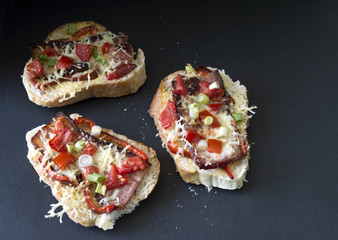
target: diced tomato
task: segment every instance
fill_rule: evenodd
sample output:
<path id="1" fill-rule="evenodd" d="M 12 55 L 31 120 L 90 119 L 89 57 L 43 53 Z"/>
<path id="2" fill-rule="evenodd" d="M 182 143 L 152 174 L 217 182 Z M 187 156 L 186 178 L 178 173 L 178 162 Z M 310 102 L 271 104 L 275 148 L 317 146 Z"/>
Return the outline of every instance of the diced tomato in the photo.
<path id="1" fill-rule="evenodd" d="M 48 45 L 40 55 L 47 55 L 48 57 L 55 56 L 59 55 L 58 51 L 56 49 L 49 46 Z"/>
<path id="2" fill-rule="evenodd" d="M 49 141 L 49 144 L 52 149 L 58 152 L 63 152 L 67 150 L 66 145 L 69 142 L 73 140 L 73 138 L 72 133 L 70 129 L 64 128 L 63 130 L 56 135 Z"/>
<path id="3" fill-rule="evenodd" d="M 72 39 L 75 41 L 79 39 L 79 38 L 88 34 L 91 36 L 95 35 L 100 31 L 94 26 L 96 25 L 89 25 L 91 26 L 84 27 L 75 32 L 72 36 Z"/>
<path id="4" fill-rule="evenodd" d="M 97 150 L 95 146 L 93 146 L 89 141 L 85 148 L 83 152 L 83 154 L 87 154 L 92 156 Z"/>
<path id="5" fill-rule="evenodd" d="M 178 152 L 178 145 L 173 143 L 170 140 L 167 145 L 169 149 L 172 153 L 177 154 Z M 184 150 L 183 153 L 184 156 L 190 158 L 191 158 L 191 154 L 188 151 Z"/>
<path id="6" fill-rule="evenodd" d="M 205 67 L 200 66 L 197 70 L 196 70 L 199 75 L 201 76 L 205 76 L 209 74 L 211 72 L 213 72 Z"/>
<path id="7" fill-rule="evenodd" d="M 76 54 L 79 58 L 81 61 L 88 62 L 92 56 L 93 46 L 91 45 L 76 43 Z"/>
<path id="8" fill-rule="evenodd" d="M 213 123 L 209 126 L 212 128 L 216 128 L 221 126 L 221 125 L 215 116 L 212 115 L 209 111 L 205 110 L 204 110 L 199 113 L 199 117 L 200 121 L 204 121 L 205 118 L 209 116 L 211 116 L 213 119 Z"/>
<path id="9" fill-rule="evenodd" d="M 204 137 L 200 135 L 200 134 L 195 131 L 191 129 L 189 129 L 186 137 L 186 140 L 191 143 L 196 143 L 202 139 L 204 139 Z"/>
<path id="10" fill-rule="evenodd" d="M 119 79 L 120 78 L 126 75 L 137 67 L 135 64 L 127 64 L 115 68 L 112 72 L 110 72 L 106 75 L 106 79 L 109 80 Z"/>
<path id="11" fill-rule="evenodd" d="M 134 157 L 130 158 L 121 165 L 118 169 L 118 173 L 122 175 L 127 174 L 129 174 L 137 171 L 146 169 L 148 166 L 148 165 L 142 158 L 138 157 Z"/>
<path id="12" fill-rule="evenodd" d="M 36 77 L 44 77 L 45 75 L 41 64 L 35 57 L 33 61 L 33 62 L 35 74 L 36 74 Z"/>
<path id="13" fill-rule="evenodd" d="M 114 45 L 108 42 L 106 42 L 102 47 L 102 54 L 107 54 L 113 46 Z"/>
<path id="14" fill-rule="evenodd" d="M 209 96 L 213 101 L 218 102 L 222 101 L 222 98 L 224 94 L 224 89 L 218 88 L 213 88 L 215 89 L 211 89 L 209 92 Z"/>
<path id="15" fill-rule="evenodd" d="M 159 118 L 161 125 L 165 130 L 169 129 L 173 124 L 175 120 L 177 115 L 176 111 L 176 107 L 174 103 L 170 101 L 167 104 L 167 105 L 162 112 Z"/>
<path id="16" fill-rule="evenodd" d="M 209 87 L 210 83 L 206 81 L 203 81 L 201 84 L 200 88 L 200 92 L 204 94 L 208 95 L 210 94 L 210 90 Z"/>
<path id="17" fill-rule="evenodd" d="M 91 119 L 83 117 L 79 117 L 74 120 L 74 121 L 76 125 L 86 125 L 91 128 L 96 125 L 95 122 L 94 123 Z"/>
<path id="18" fill-rule="evenodd" d="M 61 70 L 69 68 L 73 66 L 74 62 L 75 61 L 71 58 L 63 55 L 61 57 L 55 66 L 56 71 L 57 70 Z"/>
<path id="19" fill-rule="evenodd" d="M 27 65 L 26 70 L 27 70 L 27 74 L 29 78 L 33 83 L 35 87 L 40 88 L 40 87 L 36 80 L 36 77 L 44 77 L 45 75 L 41 64 L 35 57 L 31 63 Z"/>
<path id="20" fill-rule="evenodd" d="M 64 170 L 75 158 L 76 157 L 67 151 L 64 152 L 61 152 L 58 156 L 53 159 L 54 163 L 62 170 Z"/>
<path id="21" fill-rule="evenodd" d="M 173 92 L 180 95 L 187 95 L 188 93 L 187 89 L 184 82 L 183 78 L 179 73 L 176 78 L 176 80 Z"/>
<path id="22" fill-rule="evenodd" d="M 118 188 L 127 184 L 128 182 L 128 178 L 125 176 L 118 173 L 118 168 L 113 164 L 110 171 L 108 176 L 105 182 L 105 184 L 107 188 L 107 190 L 111 190 L 117 188 Z"/>
<path id="23" fill-rule="evenodd" d="M 212 111 L 213 111 L 218 114 L 220 110 L 220 108 L 224 105 L 221 103 L 211 103 L 213 104 L 208 104 L 209 109 Z"/>
<path id="24" fill-rule="evenodd" d="M 208 151 L 211 153 L 216 153 L 221 154 L 222 152 L 222 141 L 215 139 L 209 139 L 208 142 Z"/>

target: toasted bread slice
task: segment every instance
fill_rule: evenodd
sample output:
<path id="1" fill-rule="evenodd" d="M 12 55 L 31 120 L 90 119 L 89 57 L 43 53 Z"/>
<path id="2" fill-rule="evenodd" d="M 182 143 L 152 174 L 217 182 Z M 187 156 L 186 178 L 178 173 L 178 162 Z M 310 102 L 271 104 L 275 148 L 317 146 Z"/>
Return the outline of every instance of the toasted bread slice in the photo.
<path id="1" fill-rule="evenodd" d="M 180 175 L 185 182 L 204 185 L 209 188 L 216 187 L 224 189 L 237 189 L 242 187 L 247 172 L 249 168 L 249 148 L 246 136 L 246 130 L 249 118 L 249 111 L 253 113 L 248 106 L 247 91 L 245 86 L 241 85 L 239 81 L 233 82 L 229 76 L 225 74 L 223 70 L 219 70 L 210 67 L 206 68 L 201 67 L 196 72 L 189 64 L 187 70 L 174 72 L 162 80 L 150 106 L 150 116 L 153 118 L 164 146 L 173 159 Z M 222 94 L 222 99 L 209 94 L 208 90 L 202 90 L 202 81 L 211 88 L 212 84 L 217 76 L 219 82 L 215 85 Z M 213 119 L 212 124 L 208 125 L 201 116 L 207 112 Z M 201 91 L 208 94 L 207 102 L 199 101 L 198 97 Z M 222 147 L 214 152 L 212 141 L 220 143 Z M 236 123 L 233 117 L 234 112 L 243 118 Z M 195 113 L 190 112 L 190 108 L 195 108 Z M 215 75 L 210 77 L 209 73 Z"/>
<path id="2" fill-rule="evenodd" d="M 59 202 L 58 204 L 51 204 L 52 208 L 46 217 L 57 216 L 61 218 L 64 212 L 75 222 L 87 227 L 94 225 L 105 230 L 113 228 L 117 219 L 123 215 L 132 212 L 142 199 L 147 198 L 154 188 L 158 180 L 160 169 L 160 165 L 154 150 L 139 142 L 133 141 L 122 135 L 117 134 L 111 130 L 102 128 L 102 130 L 96 133 L 97 138 L 90 134 L 95 125 L 92 121 L 77 114 L 72 114 L 70 117 L 60 112 L 49 124 L 40 126 L 30 131 L 25 135 L 28 147 L 28 158 L 42 181 L 49 185 L 54 196 Z M 96 173 L 101 174 L 101 182 L 96 182 L 87 177 Z M 76 148 L 76 142 L 82 142 L 86 146 L 82 149 Z M 55 211 L 60 206 L 64 209 L 59 212 Z M 97 188 L 100 183 L 102 188 Z M 131 169 L 130 164 L 135 168 Z M 88 155 L 92 157 L 88 160 Z"/>
<path id="3" fill-rule="evenodd" d="M 26 64 L 22 78 L 27 93 L 30 100 L 39 105 L 49 107 L 58 107 L 65 106 L 92 97 L 118 97 L 134 93 L 143 85 L 146 79 L 145 62 L 145 57 L 143 51 L 139 48 L 135 58 L 132 46 L 128 42 L 128 36 L 122 33 L 116 34 L 106 31 L 105 27 L 94 22 L 88 21 L 65 24 L 59 27 L 49 34 L 44 42 L 32 44 L 31 49 L 33 57 Z"/>

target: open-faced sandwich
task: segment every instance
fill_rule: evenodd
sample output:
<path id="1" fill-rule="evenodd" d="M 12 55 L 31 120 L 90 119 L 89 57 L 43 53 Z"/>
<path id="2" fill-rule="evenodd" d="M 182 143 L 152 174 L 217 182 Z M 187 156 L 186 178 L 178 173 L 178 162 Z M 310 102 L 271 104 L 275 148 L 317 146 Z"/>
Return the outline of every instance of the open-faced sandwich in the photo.
<path id="1" fill-rule="evenodd" d="M 117 134 L 110 130 L 99 127 L 91 120 L 76 114 L 68 115 L 60 113 L 48 124 L 37 127 L 27 133 L 26 137 L 28 148 L 28 158 L 42 181 L 50 186 L 52 193 L 60 203 L 54 204 L 47 217 L 57 216 L 61 218 L 64 212 L 75 222 L 85 226 L 97 226 L 105 230 L 112 229 L 117 219 L 124 214 L 132 212 L 137 205 L 150 194 L 158 181 L 160 166 L 154 150 L 139 142 L 133 141 L 122 135 Z M 56 209 L 61 206 L 63 210 L 56 213 Z"/>
<path id="2" fill-rule="evenodd" d="M 145 58 L 141 49 L 139 49 L 135 58 L 132 46 L 128 42 L 128 36 L 122 33 L 116 34 L 106 30 L 102 25 L 88 21 L 90 22 L 79 22 L 66 24 L 59 27 L 49 34 L 45 41 L 37 43 L 31 45 L 32 58 L 27 63 L 24 69 L 23 77 L 23 83 L 27 92 L 29 99 L 38 105 L 50 107 L 58 107 L 68 105 L 92 97 L 117 97 L 135 93 L 142 85 L 146 81 L 145 64 Z"/>
<path id="3" fill-rule="evenodd" d="M 246 129 L 250 117 L 248 113 L 253 111 L 248 106 L 246 86 L 241 85 L 239 81 L 234 82 L 221 70 L 209 67 L 199 67 L 196 71 L 189 63 L 184 71 L 178 71 L 171 74 L 162 80 L 151 104 L 150 115 L 153 117 L 163 144 L 174 160 L 177 168 L 184 181 L 197 184 L 202 184 L 208 187 L 216 187 L 226 189 L 236 189 L 242 187 L 248 169 L 249 147 L 246 135 Z"/>

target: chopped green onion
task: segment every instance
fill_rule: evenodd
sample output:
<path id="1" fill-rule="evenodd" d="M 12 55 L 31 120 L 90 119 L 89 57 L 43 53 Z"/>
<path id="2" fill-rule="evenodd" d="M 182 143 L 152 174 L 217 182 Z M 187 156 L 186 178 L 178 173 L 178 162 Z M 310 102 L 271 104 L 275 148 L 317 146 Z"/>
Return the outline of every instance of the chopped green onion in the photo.
<path id="1" fill-rule="evenodd" d="M 196 146 L 196 149 L 200 151 L 206 151 L 208 147 L 207 142 L 207 141 L 202 139 L 202 140 L 199 141 Z"/>
<path id="2" fill-rule="evenodd" d="M 208 104 L 209 102 L 209 96 L 206 95 L 202 93 L 199 93 L 197 97 L 197 101 L 200 103 L 204 104 Z"/>
<path id="3" fill-rule="evenodd" d="M 49 58 L 47 62 L 47 66 L 50 67 L 52 67 L 56 64 L 57 60 L 58 59 L 51 59 Z"/>
<path id="4" fill-rule="evenodd" d="M 185 69 L 187 73 L 192 73 L 196 72 L 194 68 L 193 68 L 191 64 L 187 64 L 187 67 L 186 65 Z"/>
<path id="5" fill-rule="evenodd" d="M 199 109 L 199 104 L 197 103 L 191 103 L 193 104 L 189 104 L 188 108 L 191 109 L 191 108 L 195 108 Z"/>
<path id="6" fill-rule="evenodd" d="M 68 24 L 67 34 L 72 35 L 77 31 L 77 25 L 73 23 L 69 23 L 71 24 Z"/>
<path id="7" fill-rule="evenodd" d="M 239 122 L 243 120 L 243 114 L 241 113 L 233 113 L 232 116 L 236 122 Z"/>
<path id="8" fill-rule="evenodd" d="M 106 177 L 95 172 L 94 173 L 86 175 L 86 179 L 89 181 L 94 182 L 99 184 L 103 184 L 106 179 Z"/>
<path id="9" fill-rule="evenodd" d="M 94 125 L 91 130 L 91 135 L 95 136 L 96 137 L 97 137 L 101 134 L 102 128 L 97 125 Z"/>
<path id="10" fill-rule="evenodd" d="M 84 149 L 85 145 L 85 141 L 83 140 L 79 140 L 81 141 L 76 142 L 75 147 L 75 151 L 79 152 Z"/>
<path id="11" fill-rule="evenodd" d="M 96 60 L 102 64 L 103 65 L 107 62 L 105 58 L 99 55 L 96 57 Z"/>
<path id="12" fill-rule="evenodd" d="M 216 82 L 215 82 L 211 84 L 210 83 L 209 88 L 210 90 L 216 88 L 218 88 L 216 89 L 220 88 L 219 84 Z"/>
<path id="13" fill-rule="evenodd" d="M 74 145 L 66 144 L 67 150 L 70 154 L 71 153 L 74 151 Z"/>
<path id="14" fill-rule="evenodd" d="M 92 52 L 93 57 L 96 58 L 98 57 L 97 48 L 98 47 L 93 47 Z"/>
<path id="15" fill-rule="evenodd" d="M 197 119 L 199 116 L 199 109 L 195 107 L 191 107 L 189 110 L 189 116 L 193 119 Z"/>
<path id="16" fill-rule="evenodd" d="M 37 59 L 38 59 L 40 63 L 46 63 L 48 60 L 48 56 L 45 54 L 43 54 L 37 57 Z"/>
<path id="17" fill-rule="evenodd" d="M 105 195 L 106 191 L 106 185 L 98 184 L 97 185 L 95 192 L 101 194 L 101 195 Z"/>
<path id="18" fill-rule="evenodd" d="M 217 136 L 222 137 L 226 137 L 228 134 L 228 128 L 227 128 L 223 126 L 219 127 L 217 134 Z"/>
<path id="19" fill-rule="evenodd" d="M 57 60 L 55 59 L 48 58 L 48 56 L 44 54 L 41 55 L 37 57 L 37 58 L 41 64 L 47 63 L 48 68 L 49 67 L 53 67 L 56 64 Z"/>
<path id="20" fill-rule="evenodd" d="M 204 120 L 204 124 L 207 125 L 211 125 L 213 122 L 213 117 L 209 116 L 207 116 Z"/>

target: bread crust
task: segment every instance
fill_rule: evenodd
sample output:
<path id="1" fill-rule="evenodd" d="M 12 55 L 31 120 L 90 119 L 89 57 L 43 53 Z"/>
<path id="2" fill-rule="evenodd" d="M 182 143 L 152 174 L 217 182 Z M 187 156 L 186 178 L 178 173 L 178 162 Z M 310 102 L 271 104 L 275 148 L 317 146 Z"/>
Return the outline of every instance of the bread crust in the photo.
<path id="1" fill-rule="evenodd" d="M 42 91 L 38 90 L 30 80 L 26 71 L 27 67 L 33 60 L 33 57 L 26 63 L 22 77 L 22 80 L 27 93 L 30 100 L 38 105 L 51 108 L 52 107 L 61 107 L 75 103 L 89 98 L 96 97 L 96 98 L 107 97 L 112 98 L 119 97 L 135 93 L 143 85 L 146 80 L 145 57 L 142 50 L 138 49 L 135 61 L 137 67 L 125 76 L 116 80 L 106 80 L 104 75 L 100 75 L 95 79 L 90 81 L 88 86 L 87 81 L 71 82 L 74 89 L 74 93 L 68 92 L 66 96 L 54 93 L 53 88 Z M 59 27 L 49 34 L 46 40 L 47 41 L 64 38 L 67 31 L 68 23 Z M 105 31 L 105 27 L 92 21 L 87 21 L 85 22 L 77 22 L 79 27 L 94 25 L 98 28 L 100 32 Z"/>
<path id="2" fill-rule="evenodd" d="M 214 187 L 231 190 L 238 189 L 242 187 L 247 172 L 249 168 L 248 162 L 250 157 L 249 153 L 243 159 L 233 162 L 229 165 L 234 172 L 235 178 L 231 179 L 225 172 L 225 171 L 218 168 L 205 170 L 199 168 L 197 164 L 190 158 L 185 157 L 179 154 L 175 154 L 171 152 L 166 144 L 164 144 L 167 151 L 173 159 L 177 169 L 180 175 L 185 182 L 199 185 L 200 184 L 204 185 L 209 188 Z M 159 135 L 163 143 L 167 142 L 167 133 L 163 129 L 159 121 L 160 114 L 167 104 L 170 99 L 171 94 L 167 92 L 172 90 L 167 86 L 171 86 L 171 81 L 176 78 L 176 75 L 186 73 L 182 70 L 173 73 L 166 77 L 161 81 L 150 106 L 149 114 L 154 120 L 154 122 L 158 130 Z M 246 97 L 246 91 L 242 94 Z"/>
<path id="3" fill-rule="evenodd" d="M 148 161 L 150 164 L 147 174 L 143 177 L 136 190 L 124 209 L 119 210 L 115 210 L 108 214 L 100 214 L 92 213 L 93 217 L 92 219 L 86 219 L 75 213 L 72 208 L 67 208 L 67 206 L 63 206 L 65 209 L 68 216 L 76 223 L 78 223 L 86 227 L 95 226 L 99 227 L 105 230 L 112 229 L 117 219 L 123 215 L 131 212 L 138 206 L 140 201 L 146 199 L 153 190 L 158 180 L 160 171 L 160 164 L 156 155 L 156 153 L 152 148 L 148 147 L 142 143 L 129 139 L 126 136 L 116 133 L 112 130 L 103 128 L 102 131 L 109 133 L 109 134 L 125 141 L 145 152 L 148 156 Z M 31 142 L 31 138 L 45 125 L 42 125 L 26 133 L 26 138 L 28 149 L 28 153 L 27 157 L 42 181 L 50 186 L 53 195 L 60 203 L 67 193 L 65 189 L 67 186 L 49 177 L 45 172 L 38 159 L 40 155 L 39 151 L 35 149 Z M 102 218 L 103 215 L 108 215 L 109 220 L 107 221 Z M 81 184 L 77 187 L 82 187 Z"/>

